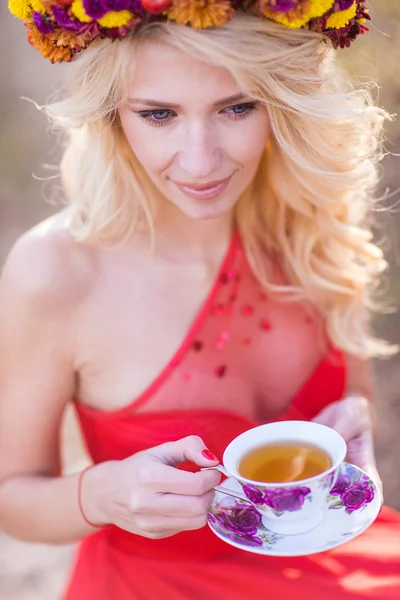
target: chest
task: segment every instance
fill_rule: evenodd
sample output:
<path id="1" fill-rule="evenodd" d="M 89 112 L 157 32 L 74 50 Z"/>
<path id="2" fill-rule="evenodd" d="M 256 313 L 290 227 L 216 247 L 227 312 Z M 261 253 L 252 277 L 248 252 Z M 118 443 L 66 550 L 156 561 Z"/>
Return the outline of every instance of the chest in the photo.
<path id="1" fill-rule="evenodd" d="M 139 276 L 113 270 L 99 281 L 81 316 L 77 349 L 78 394 L 81 401 L 102 410 L 112 410 L 138 401 L 138 410 L 165 410 L 177 408 L 230 408 L 253 417 L 262 405 L 265 414 L 272 418 L 284 410 L 321 360 L 326 351 L 322 323 L 301 304 L 278 301 L 265 295 L 244 260 L 225 261 L 221 268 L 183 269 L 179 267 Z"/>

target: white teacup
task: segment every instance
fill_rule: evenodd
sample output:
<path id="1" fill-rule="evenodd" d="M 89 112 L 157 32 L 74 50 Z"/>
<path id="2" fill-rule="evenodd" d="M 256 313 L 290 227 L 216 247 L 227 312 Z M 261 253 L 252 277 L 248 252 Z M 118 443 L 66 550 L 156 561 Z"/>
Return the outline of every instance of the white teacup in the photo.
<path id="1" fill-rule="evenodd" d="M 347 450 L 345 441 L 335 430 L 317 423 L 302 421 L 284 421 L 259 426 L 251 429 L 238 436 L 227 447 L 223 456 L 223 463 L 228 475 L 234 477 L 241 486 L 244 494 L 257 508 L 263 515 L 264 525 L 270 530 L 279 534 L 298 534 L 312 529 L 317 526 L 322 519 L 327 497 L 337 480 L 340 465 L 344 461 Z M 279 442 L 287 443 L 304 442 L 320 448 L 330 456 L 332 464 L 328 470 L 309 478 L 288 483 L 265 483 L 244 478 L 238 471 L 239 460 L 250 451 L 260 446 Z"/>

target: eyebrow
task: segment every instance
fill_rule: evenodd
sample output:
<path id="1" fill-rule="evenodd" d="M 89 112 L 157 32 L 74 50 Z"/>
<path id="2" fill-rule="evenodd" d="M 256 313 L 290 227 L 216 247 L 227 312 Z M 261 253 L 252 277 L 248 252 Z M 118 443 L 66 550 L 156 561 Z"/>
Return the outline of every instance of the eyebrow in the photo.
<path id="1" fill-rule="evenodd" d="M 178 104 L 155 100 L 151 99 L 135 98 L 128 98 L 128 103 L 133 103 L 140 104 L 148 106 L 156 107 L 160 106 L 173 109 L 181 108 Z M 222 99 L 217 101 L 213 105 L 215 107 L 228 104 L 238 102 L 250 97 L 242 93 L 240 93 Z"/>

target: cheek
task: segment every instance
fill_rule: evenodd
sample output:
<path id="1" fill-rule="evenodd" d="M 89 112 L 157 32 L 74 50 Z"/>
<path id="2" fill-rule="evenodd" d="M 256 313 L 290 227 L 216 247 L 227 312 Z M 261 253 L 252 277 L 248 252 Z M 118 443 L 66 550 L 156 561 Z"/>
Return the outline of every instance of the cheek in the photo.
<path id="1" fill-rule="evenodd" d="M 168 143 L 165 143 L 162 139 L 156 140 L 153 139 L 147 135 L 136 138 L 134 145 L 131 145 L 133 151 L 136 157 L 148 173 L 160 173 L 165 170 L 171 161 L 171 149 Z"/>
<path id="2" fill-rule="evenodd" d="M 248 165 L 249 167 L 254 165 L 254 163 L 259 161 L 267 143 L 270 133 L 270 126 L 267 118 L 250 120 L 243 125 L 245 126 L 232 138 L 230 145 L 230 155 L 236 162 L 244 167 Z"/>
<path id="3" fill-rule="evenodd" d="M 159 129 L 150 127 L 144 123 L 142 123 L 133 115 L 123 115 L 121 112 L 121 122 L 124 132 L 132 151 L 137 159 L 148 172 L 159 172 L 166 168 L 171 159 L 172 151 L 171 144 L 168 143 L 167 136 L 163 136 Z"/>

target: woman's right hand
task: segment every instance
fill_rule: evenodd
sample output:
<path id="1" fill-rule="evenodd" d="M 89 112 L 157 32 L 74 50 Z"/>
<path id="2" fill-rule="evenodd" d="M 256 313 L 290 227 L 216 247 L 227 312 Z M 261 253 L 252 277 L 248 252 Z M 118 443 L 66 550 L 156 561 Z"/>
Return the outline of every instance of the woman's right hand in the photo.
<path id="1" fill-rule="evenodd" d="M 180 532 L 202 528 L 207 523 L 207 513 L 214 496 L 214 488 L 220 481 L 221 475 L 217 470 L 201 471 L 193 473 L 178 469 L 178 465 L 190 461 L 201 467 L 210 467 L 218 464 L 218 460 L 207 459 L 207 449 L 201 438 L 196 436 L 189 436 L 178 441 L 167 443 L 138 453 L 122 461 L 111 461 L 97 465 L 83 475 L 81 491 L 81 503 L 84 514 L 89 521 L 97 525 L 112 524 L 130 532 L 149 538 L 156 539 L 168 537 Z M 206 450 L 206 455 L 201 454 Z"/>

